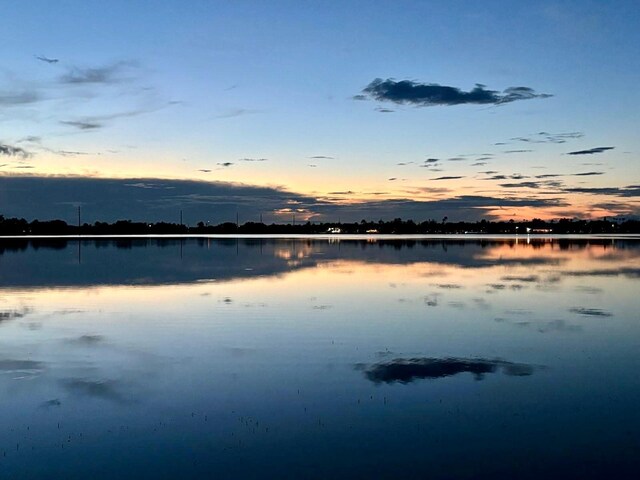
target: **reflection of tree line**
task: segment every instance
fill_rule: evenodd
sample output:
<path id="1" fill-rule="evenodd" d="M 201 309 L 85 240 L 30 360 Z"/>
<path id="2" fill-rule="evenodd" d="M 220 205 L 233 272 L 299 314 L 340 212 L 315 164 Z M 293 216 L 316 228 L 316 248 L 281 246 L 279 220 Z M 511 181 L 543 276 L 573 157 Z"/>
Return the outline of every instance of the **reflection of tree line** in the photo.
<path id="1" fill-rule="evenodd" d="M 0 239 L 0 254 L 6 251 L 24 251 L 30 248 L 34 250 L 44 249 L 53 250 L 64 250 L 70 245 L 80 244 L 97 249 L 114 248 L 128 250 L 147 247 L 164 248 L 184 245 L 185 241 L 202 247 L 212 245 L 227 247 L 235 247 L 240 244 L 246 247 L 263 247 L 267 244 L 294 249 L 298 246 L 306 247 L 307 251 L 313 252 L 313 246 L 323 246 L 336 244 L 325 239 L 284 239 L 262 238 L 217 238 L 213 239 L 203 238 L 123 238 L 113 239 L 21 238 Z M 405 239 L 378 239 L 374 241 L 358 239 L 343 239 L 348 245 L 361 250 L 379 250 L 384 249 L 401 250 L 422 247 L 446 251 L 448 247 L 477 246 L 483 248 L 502 246 L 532 249 L 557 248 L 561 250 L 584 249 L 594 246 L 610 248 L 640 247 L 636 241 L 625 239 L 616 239 L 613 246 L 610 239 L 596 239 L 556 238 L 552 242 L 544 238 L 531 238 L 527 243 L 513 239 L 423 239 L 419 240 Z"/>
<path id="2" fill-rule="evenodd" d="M 301 246 L 312 255 L 314 251 L 313 247 L 324 247 L 337 244 L 329 239 L 243 238 L 227 238 L 100 238 L 96 239 L 54 238 L 10 238 L 0 239 L 0 254 L 6 251 L 18 251 L 46 249 L 51 250 L 64 250 L 70 245 L 90 246 L 95 249 L 104 249 L 113 248 L 127 250 L 138 248 L 164 248 L 182 246 L 187 242 L 202 247 L 211 246 L 236 247 L 240 246 L 261 248 L 267 245 L 294 249 Z M 386 249 L 399 250 L 412 249 L 419 247 L 447 251 L 448 247 L 456 247 L 475 246 L 483 249 L 491 247 L 506 246 L 513 248 L 541 249 L 550 248 L 557 248 L 561 250 L 582 249 L 597 246 L 604 248 L 640 248 L 640 243 L 631 239 L 617 238 L 613 245 L 611 239 L 603 238 L 557 238 L 551 239 L 533 237 L 524 242 L 520 239 L 454 239 L 374 239 L 341 239 L 343 246 L 348 245 L 355 249 L 372 251 Z"/>
<path id="3" fill-rule="evenodd" d="M 537 248 L 534 243 L 481 239 L 447 241 L 442 239 L 400 240 L 336 240 L 333 244 L 326 239 L 228 238 L 140 238 L 78 239 L 56 238 L 0 239 L 0 257 L 2 266 L 0 286 L 5 286 L 138 285 L 183 284 L 214 278 L 218 282 L 275 276 L 337 261 L 357 262 L 385 265 L 405 265 L 420 264 L 447 265 L 455 268 L 478 269 L 495 266 L 547 266 L 555 268 L 567 260 L 567 256 L 549 255 L 546 249 L 535 255 L 517 255 L 519 250 Z M 563 239 L 569 254 L 595 246 L 599 249 L 610 248 L 614 251 L 640 248 L 639 241 L 619 239 L 613 243 L 608 239 Z M 607 272 L 628 275 L 628 271 L 620 272 L 620 255 L 606 255 L 601 260 L 608 263 Z M 500 255 L 504 248 L 513 249 L 514 255 Z M 540 245 L 548 245 L 549 250 L 556 247 L 540 238 Z"/>
<path id="4" fill-rule="evenodd" d="M 0 215 L 0 235 L 6 236 L 17 235 L 132 235 L 187 234 L 321 234 L 329 232 L 348 234 L 461 234 L 465 233 L 488 234 L 515 234 L 538 233 L 569 234 L 595 234 L 640 233 L 640 220 L 611 221 L 606 219 L 598 220 L 577 220 L 565 219 L 546 221 L 538 219 L 520 222 L 512 221 L 447 222 L 445 217 L 440 223 L 433 220 L 421 222 L 398 219 L 390 221 L 365 221 L 349 223 L 323 222 L 308 222 L 300 224 L 267 224 L 255 222 L 240 224 L 228 222 L 212 226 L 199 221 L 195 226 L 163 222 L 153 223 L 122 220 L 112 223 L 100 222 L 71 225 L 62 220 L 41 221 L 35 220 L 29 222 L 25 219 L 9 218 Z"/>

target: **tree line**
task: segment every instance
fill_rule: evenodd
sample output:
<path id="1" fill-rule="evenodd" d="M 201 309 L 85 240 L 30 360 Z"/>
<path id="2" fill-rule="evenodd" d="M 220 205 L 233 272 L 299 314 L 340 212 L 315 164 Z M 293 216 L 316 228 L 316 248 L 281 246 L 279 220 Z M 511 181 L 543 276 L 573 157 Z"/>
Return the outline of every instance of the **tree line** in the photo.
<path id="1" fill-rule="evenodd" d="M 618 221 L 604 219 L 594 220 L 561 219 L 548 221 L 537 219 L 526 221 L 500 221 L 454 222 L 429 220 L 420 222 L 398 218 L 388 221 L 332 222 L 278 223 L 266 224 L 258 222 L 247 222 L 243 224 L 228 222 L 212 225 L 198 222 L 194 227 L 178 223 L 159 222 L 155 223 L 120 220 L 113 223 L 100 222 L 71 225 L 62 220 L 54 220 L 46 221 L 34 220 L 30 222 L 22 218 L 6 218 L 0 214 L 0 235 L 5 236 L 34 235 L 135 235 L 186 234 L 323 234 L 327 233 L 344 234 L 472 234 L 525 234 L 530 233 L 575 234 L 619 234 L 640 233 L 640 221 L 631 219 Z"/>

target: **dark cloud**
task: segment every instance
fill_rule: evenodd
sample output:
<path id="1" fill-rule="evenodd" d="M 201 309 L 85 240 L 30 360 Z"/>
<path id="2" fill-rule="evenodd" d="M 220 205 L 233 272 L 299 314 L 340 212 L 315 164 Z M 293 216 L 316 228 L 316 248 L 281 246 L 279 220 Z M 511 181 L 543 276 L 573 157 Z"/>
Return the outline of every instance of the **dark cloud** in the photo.
<path id="1" fill-rule="evenodd" d="M 581 193 L 597 195 L 606 195 L 624 197 L 640 197 L 640 186 L 631 185 L 626 187 L 582 187 L 566 188 L 562 190 L 569 193 Z"/>
<path id="2" fill-rule="evenodd" d="M 533 152 L 533 150 L 529 149 L 516 149 L 514 150 L 507 150 L 502 153 L 506 153 L 504 154 L 522 153 Z"/>
<path id="3" fill-rule="evenodd" d="M 438 180 L 449 180 L 465 178 L 464 176 L 443 176 L 431 179 L 431 180 L 435 181 Z"/>
<path id="4" fill-rule="evenodd" d="M 561 177 L 566 175 L 560 174 L 542 174 L 540 175 L 536 175 L 535 178 L 539 179 L 552 178 Z"/>
<path id="5" fill-rule="evenodd" d="M 602 175 L 605 173 L 603 172 L 589 171 L 591 172 L 585 172 L 573 174 L 575 176 L 593 176 Z"/>
<path id="6" fill-rule="evenodd" d="M 441 160 L 437 158 L 429 158 L 423 161 L 425 162 L 423 163 L 428 164 L 432 164 L 437 163 Z"/>
<path id="7" fill-rule="evenodd" d="M 237 160 L 241 162 L 264 162 L 269 160 L 266 158 L 241 158 Z"/>
<path id="8" fill-rule="evenodd" d="M 590 155 L 595 154 L 602 153 L 606 151 L 614 149 L 616 147 L 594 147 L 594 148 L 569 152 L 568 151 L 567 155 Z"/>
<path id="9" fill-rule="evenodd" d="M 31 153 L 20 147 L 10 145 L 6 144 L 0 144 L 0 155 L 15 157 L 28 158 L 32 156 Z"/>
<path id="10" fill-rule="evenodd" d="M 400 358 L 392 361 L 374 365 L 365 371 L 366 378 L 375 383 L 399 383 L 406 384 L 421 379 L 436 379 L 448 377 L 464 373 L 472 373 L 476 380 L 482 380 L 486 374 L 495 373 L 500 370 L 506 375 L 515 376 L 530 376 L 536 368 L 531 365 L 515 363 L 499 360 L 448 358 L 418 358 L 404 359 Z"/>
<path id="11" fill-rule="evenodd" d="M 311 156 L 307 158 L 314 159 L 333 159 L 335 158 L 331 156 L 319 155 L 314 155 L 316 156 Z"/>
<path id="12" fill-rule="evenodd" d="M 45 57 L 47 56 L 42 56 L 34 55 L 35 58 L 40 61 L 51 64 L 54 64 L 59 62 L 59 59 L 51 58 Z"/>
<path id="13" fill-rule="evenodd" d="M 218 162 L 217 165 L 219 165 L 223 167 L 229 167 L 235 164 L 232 162 Z"/>
<path id="14" fill-rule="evenodd" d="M 328 194 L 333 195 L 348 195 L 355 194 L 356 192 L 349 190 L 347 191 L 340 191 L 328 192 Z"/>
<path id="15" fill-rule="evenodd" d="M 281 188 L 262 187 L 224 182 L 214 182 L 190 180 L 173 180 L 142 178 L 114 179 L 71 177 L 45 177 L 26 175 L 22 176 L 0 176 L 0 200 L 5 217 L 19 217 L 44 220 L 57 218 L 75 223 L 76 210 L 73 205 L 83 204 L 83 218 L 88 222 L 127 219 L 138 221 L 175 221 L 180 210 L 184 210 L 186 223 L 201 221 L 222 222 L 234 219 L 238 210 L 241 220 L 259 217 L 260 213 L 273 215 L 269 221 L 277 221 L 278 211 L 295 206 L 317 220 L 340 217 L 345 221 L 359 221 L 363 218 L 390 219 L 397 218 L 400 211 L 403 218 L 412 218 L 416 220 L 437 219 L 447 215 L 451 221 L 467 220 L 472 221 L 485 218 L 486 210 L 502 207 L 545 207 L 566 206 L 563 200 L 558 198 L 539 198 L 522 195 L 511 197 L 504 195 L 500 198 L 478 195 L 464 195 L 434 200 L 422 201 L 405 198 L 360 201 L 347 205 L 312 196 L 290 192 Z"/>
<path id="16" fill-rule="evenodd" d="M 393 113 L 396 111 L 391 109 L 380 107 L 376 107 L 375 110 L 376 111 L 380 113 Z"/>
<path id="17" fill-rule="evenodd" d="M 209 173 L 213 170 L 207 169 L 198 169 L 198 171 L 205 173 Z"/>
<path id="18" fill-rule="evenodd" d="M 543 185 L 539 182 L 529 181 L 525 182 L 513 183 L 506 183 L 500 184 L 501 187 L 506 188 L 531 188 L 536 189 Z"/>
<path id="19" fill-rule="evenodd" d="M 537 98 L 545 98 L 551 96 L 547 94 L 537 94 L 533 89 L 526 87 L 511 87 L 501 92 L 485 89 L 484 85 L 478 84 L 471 90 L 467 92 L 455 87 L 432 84 L 420 83 L 409 80 L 396 81 L 390 78 L 385 80 L 377 78 L 364 88 L 361 95 L 357 95 L 353 98 L 359 100 L 373 99 L 379 101 L 387 101 L 399 104 L 410 104 L 418 106 L 426 106 L 472 104 L 491 104 L 496 105 L 508 103 L 515 101 Z"/>
<path id="20" fill-rule="evenodd" d="M 494 175 L 486 178 L 481 179 L 484 180 L 506 180 L 508 176 L 501 174 L 498 175 Z"/>

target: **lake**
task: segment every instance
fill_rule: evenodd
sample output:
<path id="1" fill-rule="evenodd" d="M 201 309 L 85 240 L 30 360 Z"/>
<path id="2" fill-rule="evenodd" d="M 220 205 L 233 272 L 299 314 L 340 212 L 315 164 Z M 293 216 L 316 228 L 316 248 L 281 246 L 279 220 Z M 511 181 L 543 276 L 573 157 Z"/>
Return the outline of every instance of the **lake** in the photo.
<path id="1" fill-rule="evenodd" d="M 599 237 L 563 238 L 516 238 L 250 238 L 0 239 L 0 479 L 344 478 L 445 479 L 638 478 L 640 456 L 640 239 Z"/>

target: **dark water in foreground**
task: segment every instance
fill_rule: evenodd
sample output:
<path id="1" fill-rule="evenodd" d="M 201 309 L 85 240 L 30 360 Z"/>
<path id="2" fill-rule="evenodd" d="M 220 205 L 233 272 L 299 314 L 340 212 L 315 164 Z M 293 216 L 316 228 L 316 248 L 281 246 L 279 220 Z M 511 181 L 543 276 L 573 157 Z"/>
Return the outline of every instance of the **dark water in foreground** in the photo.
<path id="1" fill-rule="evenodd" d="M 624 239 L 442 241 L 350 241 L 250 239 L 134 240 L 94 241 L 38 240 L 0 241 L 0 479 L 347 478 L 423 478 L 438 479 L 639 478 L 640 451 L 640 241 Z"/>

